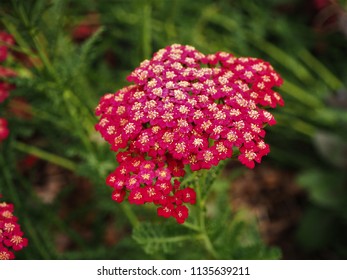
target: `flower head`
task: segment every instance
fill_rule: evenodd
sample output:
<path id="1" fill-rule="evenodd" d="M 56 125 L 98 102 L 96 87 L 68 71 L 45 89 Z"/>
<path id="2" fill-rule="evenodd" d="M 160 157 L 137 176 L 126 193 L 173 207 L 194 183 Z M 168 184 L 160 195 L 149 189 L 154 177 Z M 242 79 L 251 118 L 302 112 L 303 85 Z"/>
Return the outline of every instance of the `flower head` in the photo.
<path id="1" fill-rule="evenodd" d="M 96 115 L 101 116 L 96 128 L 116 153 L 124 149 L 127 154 L 115 171 L 125 170 L 126 183 L 121 188 L 130 190 L 129 199 L 132 203 L 141 204 L 147 202 L 143 189 L 153 185 L 156 190 L 156 203 L 161 205 L 158 209 L 158 216 L 172 216 L 180 223 L 188 217 L 188 208 L 182 208 L 181 202 L 195 204 L 194 190 L 170 187 L 171 182 L 185 176 L 184 166 L 190 166 L 191 170 L 209 169 L 225 159 L 231 157 L 234 148 L 239 148 L 239 161 L 252 169 L 255 161 L 260 162 L 262 157 L 269 152 L 269 147 L 263 140 L 265 135 L 264 126 L 276 124 L 273 115 L 262 108 L 266 106 L 273 107 L 284 104 L 280 95 L 271 88 L 281 85 L 282 80 L 269 63 L 258 59 L 245 57 L 237 58 L 228 53 L 221 52 L 211 55 L 204 55 L 193 47 L 174 44 L 158 51 L 150 60 L 145 60 L 127 78 L 132 84 L 112 94 L 105 94 L 96 109 Z M 131 161 L 139 160 L 151 165 L 151 173 L 133 167 Z M 165 191 L 159 187 L 169 185 Z M 161 194 L 167 199 L 159 199 Z"/>
<path id="2" fill-rule="evenodd" d="M 15 257 L 11 249 L 15 251 L 21 250 L 29 244 L 27 238 L 23 237 L 23 233 L 18 222 L 18 218 L 13 214 L 14 208 L 13 204 L 11 204 L 4 202 L 0 202 L 0 260 L 5 260 L 14 259 Z"/>

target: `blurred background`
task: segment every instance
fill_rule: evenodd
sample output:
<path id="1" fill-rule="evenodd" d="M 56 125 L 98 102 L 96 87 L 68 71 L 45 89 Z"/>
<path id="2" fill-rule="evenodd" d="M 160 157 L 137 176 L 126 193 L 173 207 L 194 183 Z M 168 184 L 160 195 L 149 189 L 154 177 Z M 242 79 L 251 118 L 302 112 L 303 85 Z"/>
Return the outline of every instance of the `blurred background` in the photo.
<path id="1" fill-rule="evenodd" d="M 110 192 L 104 182 L 107 173 L 115 167 L 115 161 L 107 146 L 92 131 L 91 126 L 96 122 L 93 111 L 103 93 L 116 91 L 127 84 L 125 77 L 144 60 L 150 58 L 155 51 L 173 43 L 192 45 L 205 54 L 226 51 L 238 56 L 257 57 L 270 62 L 285 82 L 279 90 L 285 101 L 285 107 L 272 110 L 278 124 L 268 129 L 266 138 L 271 148 L 270 154 L 252 171 L 235 162 L 229 162 L 217 188 L 222 194 L 228 193 L 225 203 L 230 204 L 232 214 L 242 225 L 227 234 L 241 236 L 229 256 L 235 258 L 330 259 L 347 259 L 347 253 L 347 27 L 347 2 L 340 0 L 242 0 L 202 0 L 196 1 L 174 0 L 137 0 L 13 1 L 5 0 L 0 3 L 0 28 L 13 35 L 17 44 L 6 64 L 19 75 L 9 79 L 16 86 L 5 103 L 1 104 L 1 114 L 9 120 L 10 137 L 1 143 L 2 152 L 0 190 L 5 199 L 15 203 L 23 229 L 29 239 L 30 246 L 17 255 L 20 259 L 89 259 L 205 258 L 192 252 L 163 248 L 153 251 L 153 244 L 149 246 L 124 216 L 128 206 L 119 206 L 110 199 Z M 142 211 L 135 207 L 134 212 L 143 220 L 153 216 L 153 209 Z M 272 253 L 263 248 L 276 248 Z M 246 244 L 251 239 L 252 247 Z"/>

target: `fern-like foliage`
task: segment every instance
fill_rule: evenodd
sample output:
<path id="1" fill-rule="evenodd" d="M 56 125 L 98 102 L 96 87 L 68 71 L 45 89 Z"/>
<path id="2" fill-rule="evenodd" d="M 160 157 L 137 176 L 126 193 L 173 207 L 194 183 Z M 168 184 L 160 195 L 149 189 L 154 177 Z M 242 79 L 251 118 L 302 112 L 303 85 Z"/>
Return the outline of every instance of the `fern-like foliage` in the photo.
<path id="1" fill-rule="evenodd" d="M 178 247 L 182 247 L 185 242 L 195 240 L 195 235 L 188 231 L 183 229 L 179 225 L 171 224 L 156 224 L 147 222 L 143 222 L 137 227 L 133 231 L 132 237 L 138 244 L 142 246 L 146 253 L 151 254 L 167 254 L 175 252 Z"/>

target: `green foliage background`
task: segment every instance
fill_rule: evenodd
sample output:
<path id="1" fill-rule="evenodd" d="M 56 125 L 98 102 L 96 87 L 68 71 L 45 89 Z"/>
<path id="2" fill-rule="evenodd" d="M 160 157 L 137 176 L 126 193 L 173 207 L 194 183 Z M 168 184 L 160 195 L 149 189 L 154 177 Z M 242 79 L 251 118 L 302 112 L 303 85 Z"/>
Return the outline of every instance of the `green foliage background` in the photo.
<path id="1" fill-rule="evenodd" d="M 105 177 L 116 165 L 114 157 L 105 143 L 99 139 L 93 128 L 96 121 L 93 111 L 100 97 L 107 92 L 113 92 L 126 84 L 125 77 L 143 60 L 151 57 L 152 53 L 172 43 L 189 44 L 204 53 L 227 51 L 239 56 L 253 56 L 269 61 L 286 81 L 280 91 L 286 103 L 285 107 L 273 111 L 279 124 L 269 130 L 267 137 L 272 150 L 266 161 L 271 165 L 296 172 L 299 185 L 306 190 L 309 198 L 297 235 L 297 243 L 309 252 L 332 251 L 334 258 L 347 258 L 346 227 L 347 180 L 346 175 L 347 138 L 346 82 L 346 40 L 341 31 L 322 33 L 315 32 L 312 26 L 313 10 L 307 1 L 271 0 L 260 1 L 204 0 L 195 1 L 175 0 L 159 0 L 103 1 L 83 0 L 0 1 L 0 16 L 3 29 L 14 36 L 17 44 L 14 50 L 40 61 L 29 68 L 13 59 L 6 63 L 20 74 L 10 80 L 18 87 L 11 93 L 11 97 L 24 97 L 32 107 L 32 119 L 20 119 L 5 112 L 10 124 L 11 136 L 1 144 L 0 169 L 0 191 L 6 199 L 14 203 L 24 231 L 31 245 L 16 256 L 25 259 L 204 259 L 214 257 L 206 250 L 193 230 L 157 218 L 152 207 L 137 208 L 124 203 L 118 206 L 110 198 L 111 191 L 104 184 Z M 211 202 L 206 204 L 207 216 L 206 232 L 218 252 L 218 257 L 226 259 L 272 259 L 281 257 L 279 249 L 267 247 L 260 238 L 255 220 L 247 211 L 233 212 L 228 195 L 231 179 L 244 171 L 238 167 L 230 173 L 222 175 L 211 183 Z M 42 203 L 33 187 L 33 178 L 39 174 L 37 168 L 24 175 L 18 172 L 18 161 L 26 154 L 32 154 L 87 179 L 91 184 L 87 201 L 80 206 L 72 200 L 68 216 L 62 217 L 61 208 L 71 196 L 84 196 L 75 180 L 69 181 L 51 204 Z M 81 43 L 73 40 L 73 29 L 91 13 L 98 15 L 98 30 Z M 117 243 L 111 246 L 103 240 L 110 219 L 118 237 Z M 88 224 L 88 237 L 72 226 L 89 215 L 94 216 Z M 72 245 L 62 252 L 57 249 L 56 240 L 59 234 L 66 234 Z M 341 10 L 347 5 L 341 1 Z"/>

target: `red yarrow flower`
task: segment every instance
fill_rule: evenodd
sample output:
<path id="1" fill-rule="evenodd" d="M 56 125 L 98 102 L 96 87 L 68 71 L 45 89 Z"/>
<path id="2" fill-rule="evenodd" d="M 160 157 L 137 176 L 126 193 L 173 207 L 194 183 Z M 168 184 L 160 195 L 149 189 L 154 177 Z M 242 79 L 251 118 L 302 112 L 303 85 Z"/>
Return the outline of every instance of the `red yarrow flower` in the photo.
<path id="1" fill-rule="evenodd" d="M 117 159 L 120 164 L 107 180 L 107 184 L 119 191 L 124 189 L 128 194 L 128 199 L 131 203 L 140 204 L 153 202 L 158 206 L 158 216 L 173 217 L 181 224 L 188 216 L 188 209 L 183 203 L 194 204 L 196 199 L 194 190 L 180 185 L 180 180 L 185 174 L 185 166 L 195 171 L 218 165 L 220 161 L 231 157 L 234 149 L 238 149 L 240 162 L 250 168 L 254 167 L 256 162 L 260 163 L 263 156 L 269 153 L 269 147 L 264 141 L 265 133 L 264 126 L 276 124 L 273 115 L 263 108 L 284 105 L 283 99 L 273 88 L 282 85 L 282 80 L 269 63 L 257 58 L 242 57 L 238 58 L 229 53 L 221 52 L 209 55 L 202 54 L 193 47 L 174 44 L 158 51 L 150 60 L 145 60 L 127 78 L 133 85 L 125 87 L 114 93 L 104 95 L 96 109 L 96 114 L 100 119 L 95 128 L 110 145 L 112 150 L 118 153 Z M 154 195 L 148 197 L 148 190 Z M 148 170 L 144 170 L 144 165 L 148 165 Z"/>
<path id="2" fill-rule="evenodd" d="M 9 78 L 10 77 L 16 76 L 16 73 L 12 70 L 4 67 L 0 65 L 0 103 L 4 102 L 7 99 L 9 95 L 10 90 L 14 89 L 14 85 L 9 84 L 5 79 Z M 1 62 L 5 61 L 8 55 L 8 50 L 9 46 L 13 45 L 14 41 L 13 37 L 5 32 L 0 32 L 0 62 Z M 4 118 L 0 118 L 0 142 L 7 138 L 9 134 L 9 131 L 7 126 L 7 122 Z"/>
<path id="3" fill-rule="evenodd" d="M 8 137 L 9 133 L 8 124 L 6 119 L 0 118 L 0 142 Z"/>
<path id="4" fill-rule="evenodd" d="M 174 211 L 174 205 L 172 204 L 167 204 L 157 208 L 157 212 L 158 216 L 163 216 L 161 217 L 167 218 L 171 217 Z"/>
<path id="5" fill-rule="evenodd" d="M 23 247 L 26 247 L 28 243 L 28 241 L 27 239 L 22 237 L 23 233 L 18 233 L 20 234 L 16 234 L 7 239 L 4 240 L 4 244 L 9 247 L 11 247 L 16 251 L 23 249 Z"/>
<path id="6" fill-rule="evenodd" d="M 8 260 L 16 258 L 11 250 L 17 251 L 21 250 L 29 244 L 27 238 L 23 237 L 23 232 L 22 232 L 18 223 L 18 218 L 13 214 L 14 208 L 13 204 L 9 204 L 5 202 L 0 202 L 0 260 Z M 1 193 L 0 196 L 1 199 Z"/>
<path id="7" fill-rule="evenodd" d="M 15 258 L 14 254 L 12 253 L 14 252 L 9 251 L 7 248 L 0 246 L 0 260 L 11 260 Z"/>
<path id="8" fill-rule="evenodd" d="M 187 219 L 189 211 L 187 207 L 183 205 L 178 205 L 174 210 L 172 214 L 172 216 L 176 219 L 177 223 L 182 224 Z"/>

